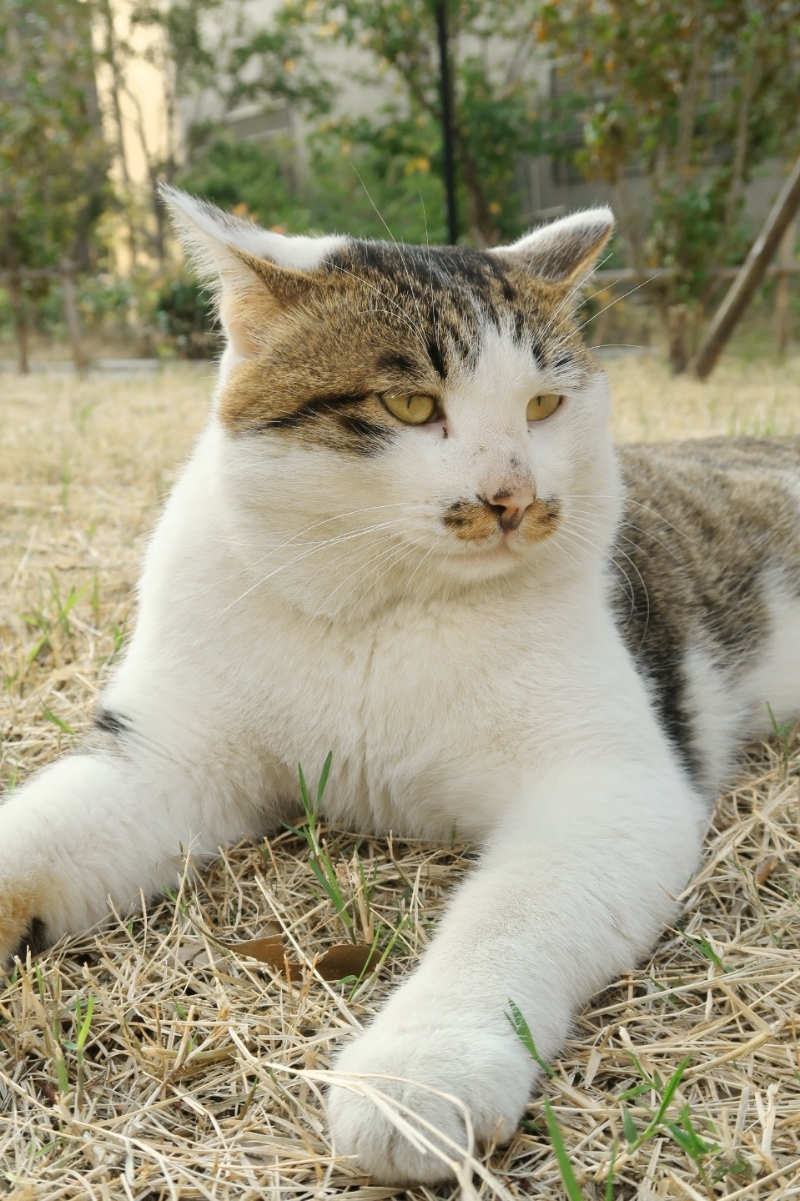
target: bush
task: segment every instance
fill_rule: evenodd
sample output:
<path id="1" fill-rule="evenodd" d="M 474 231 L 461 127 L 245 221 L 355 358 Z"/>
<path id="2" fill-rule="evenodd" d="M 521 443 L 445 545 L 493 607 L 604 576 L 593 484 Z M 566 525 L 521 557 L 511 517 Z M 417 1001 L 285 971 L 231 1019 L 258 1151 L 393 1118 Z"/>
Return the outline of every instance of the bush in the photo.
<path id="1" fill-rule="evenodd" d="M 172 351 L 179 357 L 190 359 L 200 359 L 212 356 L 221 346 L 221 338 L 215 323 L 213 307 L 207 291 L 196 281 L 187 277 L 181 276 L 165 280 L 158 291 L 155 307 L 155 324 L 159 353 Z"/>

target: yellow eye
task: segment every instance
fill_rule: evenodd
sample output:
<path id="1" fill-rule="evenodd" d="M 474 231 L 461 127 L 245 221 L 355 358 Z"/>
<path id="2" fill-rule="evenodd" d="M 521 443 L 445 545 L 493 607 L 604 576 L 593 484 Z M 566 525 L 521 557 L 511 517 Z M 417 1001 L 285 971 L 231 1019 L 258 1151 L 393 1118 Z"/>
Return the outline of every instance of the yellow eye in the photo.
<path id="1" fill-rule="evenodd" d="M 563 399 L 562 395 L 554 394 L 544 394 L 533 397 L 528 403 L 526 415 L 528 421 L 540 421 L 552 415 L 559 407 Z"/>
<path id="2" fill-rule="evenodd" d="M 432 397 L 425 394 L 416 394 L 408 396 L 383 396 L 383 403 L 390 413 L 404 423 L 415 425 L 421 425 L 429 422 L 437 415 L 437 401 Z"/>

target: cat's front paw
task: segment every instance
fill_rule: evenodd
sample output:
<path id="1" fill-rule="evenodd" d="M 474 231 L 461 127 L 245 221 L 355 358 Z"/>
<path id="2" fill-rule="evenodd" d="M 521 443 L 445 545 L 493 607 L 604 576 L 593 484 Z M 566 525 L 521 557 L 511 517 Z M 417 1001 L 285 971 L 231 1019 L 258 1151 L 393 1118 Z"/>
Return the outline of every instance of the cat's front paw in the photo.
<path id="1" fill-rule="evenodd" d="M 35 954 L 47 947 L 50 941 L 45 924 L 36 914 L 36 902 L 34 890 L 26 883 L 22 884 L 13 879 L 7 883 L 0 872 L 0 970 L 9 967 L 14 956 L 24 957 L 28 948 Z"/>
<path id="2" fill-rule="evenodd" d="M 377 1181 L 394 1184 L 430 1183 L 451 1178 L 469 1150 L 466 1113 L 475 1139 L 474 1153 L 482 1143 L 507 1141 L 517 1126 L 532 1088 L 535 1070 L 529 1055 L 511 1030 L 491 1022 L 459 1025 L 457 1018 L 420 1024 L 404 1015 L 403 1022 L 394 1022 L 385 1014 L 339 1056 L 334 1071 L 361 1077 L 358 1083 L 383 1095 L 384 1103 L 332 1083 L 328 1103 L 336 1154 L 356 1157 L 358 1166 Z M 411 1138 L 398 1127 L 399 1122 L 411 1127 Z M 387 1114 L 388 1108 L 399 1118 L 396 1125 Z M 424 1147 L 423 1139 L 437 1149 Z"/>

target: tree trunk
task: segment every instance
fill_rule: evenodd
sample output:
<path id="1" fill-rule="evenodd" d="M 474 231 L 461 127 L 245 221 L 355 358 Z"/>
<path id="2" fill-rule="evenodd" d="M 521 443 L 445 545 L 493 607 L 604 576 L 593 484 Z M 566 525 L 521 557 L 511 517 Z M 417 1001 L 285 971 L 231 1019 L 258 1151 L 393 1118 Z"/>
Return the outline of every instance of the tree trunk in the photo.
<path id="1" fill-rule="evenodd" d="M 125 146 L 123 121 L 121 109 L 120 95 L 124 87 L 124 83 L 117 53 L 112 11 L 110 0 L 101 0 L 100 7 L 105 27 L 105 57 L 110 69 L 112 79 L 111 94 L 112 106 L 117 136 L 117 151 L 125 194 L 125 215 L 132 268 L 135 268 L 137 260 L 137 237 L 134 222 L 130 212 L 130 177 Z"/>
<path id="2" fill-rule="evenodd" d="M 24 286 L 19 270 L 12 270 L 8 277 L 8 290 L 12 309 L 17 346 L 18 358 L 18 369 L 20 374 L 27 375 L 29 370 L 27 311 L 24 292 Z"/>
<path id="3" fill-rule="evenodd" d="M 63 261 L 61 265 L 61 277 L 65 319 L 76 373 L 80 375 L 85 373 L 86 364 L 81 343 L 79 322 L 75 288 L 75 284 L 72 264 Z"/>
<path id="4" fill-rule="evenodd" d="M 687 334 L 688 309 L 685 304 L 676 304 L 668 307 L 666 315 L 666 320 L 668 336 L 668 348 L 669 360 L 674 374 L 680 374 L 684 372 L 688 363 Z"/>
<path id="5" fill-rule="evenodd" d="M 787 228 L 779 246 L 779 266 L 784 269 L 778 276 L 775 301 L 776 346 L 779 356 L 784 356 L 787 350 L 789 341 L 790 293 L 790 275 L 788 270 L 794 257 L 795 233 L 795 221 L 793 220 Z"/>
<path id="6" fill-rule="evenodd" d="M 462 169 L 462 176 L 468 192 L 473 219 L 473 231 L 480 245 L 487 248 L 496 245 L 499 239 L 499 232 L 490 212 L 480 179 L 480 171 L 469 150 L 466 140 L 456 126 L 455 132 Z"/>
<path id="7" fill-rule="evenodd" d="M 744 263 L 711 323 L 695 363 L 695 373 L 700 380 L 706 379 L 713 369 L 727 341 L 762 279 L 770 261 L 800 205 L 800 160 L 799 156 Z"/>

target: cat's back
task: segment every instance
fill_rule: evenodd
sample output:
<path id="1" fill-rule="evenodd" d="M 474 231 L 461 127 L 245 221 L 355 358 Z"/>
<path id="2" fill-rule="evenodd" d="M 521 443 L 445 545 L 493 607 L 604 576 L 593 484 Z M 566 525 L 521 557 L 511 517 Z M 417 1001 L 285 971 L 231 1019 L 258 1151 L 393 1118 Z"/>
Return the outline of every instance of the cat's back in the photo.
<path id="1" fill-rule="evenodd" d="M 767 702 L 777 711 L 800 700 L 800 437 L 768 439 L 724 438 L 619 447 L 618 451 L 626 492 L 626 503 L 613 554 L 614 604 L 619 628 L 641 671 L 650 679 L 661 721 L 689 768 L 712 789 L 727 768 L 722 750 L 732 737 L 748 736 L 765 724 Z"/>

